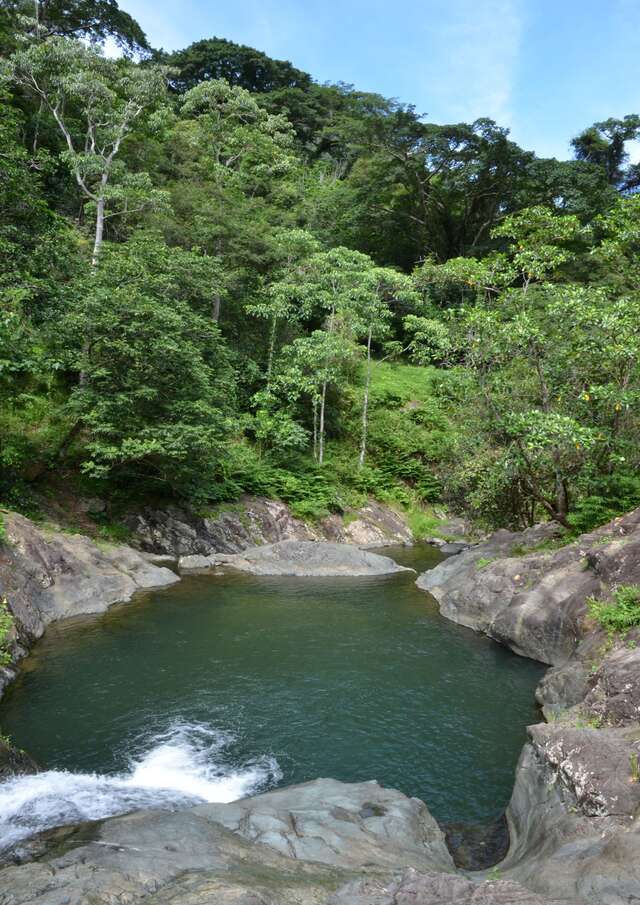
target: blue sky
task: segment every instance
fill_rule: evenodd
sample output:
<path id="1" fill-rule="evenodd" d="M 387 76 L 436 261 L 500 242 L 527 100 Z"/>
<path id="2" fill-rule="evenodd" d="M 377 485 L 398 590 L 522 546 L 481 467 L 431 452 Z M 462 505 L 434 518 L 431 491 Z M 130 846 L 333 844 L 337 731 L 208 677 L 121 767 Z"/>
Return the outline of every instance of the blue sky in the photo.
<path id="1" fill-rule="evenodd" d="M 414 104 L 435 123 L 467 121 L 486 115 L 511 129 L 514 140 L 543 156 L 569 157 L 568 140 L 593 121 L 640 111 L 640 0 L 437 0 L 245 0 L 236 3 L 202 0 L 120 0 L 120 5 L 138 19 L 153 45 L 175 50 L 203 37 L 218 36 L 253 46 L 309 72 L 319 81 L 342 81 Z M 634 160 L 640 159 L 640 147 L 629 148 Z"/>

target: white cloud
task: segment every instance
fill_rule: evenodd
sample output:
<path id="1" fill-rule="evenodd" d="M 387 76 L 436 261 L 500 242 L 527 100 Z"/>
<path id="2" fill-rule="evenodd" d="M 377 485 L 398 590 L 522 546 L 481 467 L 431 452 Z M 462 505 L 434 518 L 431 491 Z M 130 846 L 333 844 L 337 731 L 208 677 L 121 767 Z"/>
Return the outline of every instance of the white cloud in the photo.
<path id="1" fill-rule="evenodd" d="M 425 29 L 429 35 L 434 56 L 426 61 L 426 70 L 421 94 L 432 99 L 434 118 L 441 119 L 444 112 L 449 120 L 455 119 L 468 121 L 481 116 L 489 116 L 508 127 L 513 121 L 512 97 L 524 25 L 521 0 L 451 0 L 443 4 L 439 15 L 433 16 Z"/>
<path id="2" fill-rule="evenodd" d="M 625 147 L 626 152 L 629 154 L 630 163 L 635 164 L 640 162 L 640 139 L 636 139 L 631 141 L 626 142 Z"/>

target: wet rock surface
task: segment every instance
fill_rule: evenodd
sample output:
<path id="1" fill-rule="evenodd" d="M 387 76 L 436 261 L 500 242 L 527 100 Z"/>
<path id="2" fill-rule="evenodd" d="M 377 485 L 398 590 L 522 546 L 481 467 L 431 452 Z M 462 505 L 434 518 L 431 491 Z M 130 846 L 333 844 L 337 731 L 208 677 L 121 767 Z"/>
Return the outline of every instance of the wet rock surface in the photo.
<path id="1" fill-rule="evenodd" d="M 556 550 L 555 525 L 540 526 L 518 535 L 501 532 L 420 577 L 417 583 L 438 599 L 443 616 L 486 633 L 521 654 L 552 665 L 538 688 L 537 698 L 550 723 L 532 726 L 517 771 L 514 791 L 507 813 L 511 841 L 508 854 L 500 866 L 502 874 L 543 895 L 607 905 L 640 902 L 640 630 L 608 635 L 588 615 L 587 601 L 590 596 L 609 601 L 617 585 L 640 585 L 640 510 L 636 510 Z"/>
<path id="2" fill-rule="evenodd" d="M 445 903 L 542 905 L 543 900 L 511 881 L 490 881 L 477 884 L 456 875 L 441 832 L 422 802 L 380 787 L 375 783 L 345 784 L 330 780 L 320 780 L 227 805 L 206 805 L 175 813 L 147 811 L 83 826 L 35 862 L 8 867 L 0 872 L 0 902 L 15 905 L 101 905 L 147 903 L 155 905 L 357 905 L 435 905 Z"/>
<path id="3" fill-rule="evenodd" d="M 34 773 L 38 771 L 38 767 L 34 760 L 24 751 L 13 746 L 8 740 L 0 739 L 0 782 L 14 776 Z"/>
<path id="4" fill-rule="evenodd" d="M 457 867 L 469 871 L 477 871 L 491 867 L 499 863 L 507 854 L 510 843 L 508 825 L 504 814 L 493 822 L 486 824 L 449 823 L 442 826 L 447 846 Z"/>
<path id="5" fill-rule="evenodd" d="M 383 575 L 403 571 L 412 571 L 395 563 L 391 558 L 363 550 L 357 547 L 344 544 L 290 540 L 250 549 L 242 553 L 233 555 L 225 554 L 218 555 L 217 562 L 229 565 L 236 569 L 258 575 L 321 576 L 340 576 L 355 577 L 371 575 Z"/>

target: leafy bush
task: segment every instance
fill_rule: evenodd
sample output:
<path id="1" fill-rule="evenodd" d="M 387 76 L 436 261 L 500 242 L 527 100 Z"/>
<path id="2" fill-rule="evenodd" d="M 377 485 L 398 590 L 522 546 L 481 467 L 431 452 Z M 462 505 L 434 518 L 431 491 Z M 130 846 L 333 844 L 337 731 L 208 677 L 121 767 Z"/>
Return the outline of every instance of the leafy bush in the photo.
<path id="1" fill-rule="evenodd" d="M 616 588 L 613 592 L 611 601 L 603 601 L 592 598 L 587 602 L 590 616 L 599 622 L 610 634 L 617 633 L 624 633 L 636 626 L 640 626 L 640 585 L 627 585 Z"/>
<path id="2" fill-rule="evenodd" d="M 636 474 L 622 473 L 601 478 L 591 483 L 583 491 L 583 495 L 577 499 L 574 510 L 570 518 L 571 525 L 576 533 L 585 533 L 640 505 L 640 479 Z"/>
<path id="3" fill-rule="evenodd" d="M 14 624 L 13 617 L 8 608 L 8 603 L 6 598 L 0 599 L 0 666 L 7 666 L 11 661 L 8 638 L 9 634 L 13 628 Z"/>

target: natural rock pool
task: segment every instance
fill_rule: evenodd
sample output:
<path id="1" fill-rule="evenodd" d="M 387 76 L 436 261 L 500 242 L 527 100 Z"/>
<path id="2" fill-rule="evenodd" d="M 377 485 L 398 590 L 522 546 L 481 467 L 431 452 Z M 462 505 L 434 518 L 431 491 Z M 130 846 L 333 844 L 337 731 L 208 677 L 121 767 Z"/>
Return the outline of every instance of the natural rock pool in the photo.
<path id="1" fill-rule="evenodd" d="M 375 578 L 268 578 L 228 573 L 220 575 L 197 575 L 98 617 L 63 623 L 51 628 L 23 664 L 23 671 L 0 705 L 0 727 L 49 771 L 33 777 L 22 777 L 0 784 L 0 847 L 42 828 L 125 811 L 136 807 L 232 800 L 276 784 L 290 784 L 323 776 L 348 781 L 374 780 L 424 800 L 438 821 L 482 822 L 498 815 L 509 800 L 517 758 L 525 738 L 524 726 L 537 720 L 533 691 L 545 667 L 514 655 L 483 636 L 440 618 L 435 600 L 415 587 L 413 572 Z M 385 550 L 400 563 L 424 571 L 441 557 L 430 547 Z"/>

